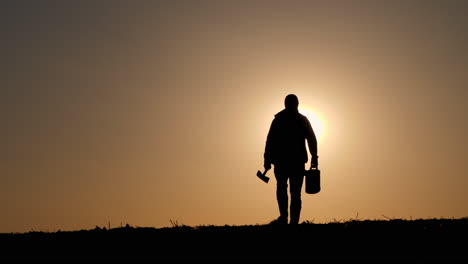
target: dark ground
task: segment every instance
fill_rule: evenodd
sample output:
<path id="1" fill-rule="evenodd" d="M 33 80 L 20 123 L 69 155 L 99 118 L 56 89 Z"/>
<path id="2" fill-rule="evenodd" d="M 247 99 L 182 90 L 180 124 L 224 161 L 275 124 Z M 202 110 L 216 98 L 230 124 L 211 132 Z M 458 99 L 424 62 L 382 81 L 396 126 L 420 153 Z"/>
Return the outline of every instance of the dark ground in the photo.
<path id="1" fill-rule="evenodd" d="M 243 261 L 266 260 L 270 261 L 279 260 L 287 263 L 293 260 L 332 261 L 353 261 L 378 263 L 384 260 L 389 260 L 393 262 L 410 261 L 416 263 L 431 261 L 446 263 L 450 261 L 459 261 L 468 262 L 468 218 L 456 219 L 398 220 L 383 221 L 379 220 L 352 221 L 322 224 L 304 223 L 297 226 L 280 226 L 260 225 L 238 226 L 202 226 L 194 227 L 179 225 L 169 228 L 134 228 L 129 226 L 107 230 L 101 229 L 47 233 L 43 232 L 33 232 L 14 234 L 0 234 L 0 263 L 6 263 L 5 260 L 57 260 L 64 262 L 71 260 L 80 260 L 84 262 L 91 260 L 110 260 L 114 262 L 121 260 L 132 262 L 136 260 L 175 261 L 183 260 L 218 261 L 234 260 Z"/>

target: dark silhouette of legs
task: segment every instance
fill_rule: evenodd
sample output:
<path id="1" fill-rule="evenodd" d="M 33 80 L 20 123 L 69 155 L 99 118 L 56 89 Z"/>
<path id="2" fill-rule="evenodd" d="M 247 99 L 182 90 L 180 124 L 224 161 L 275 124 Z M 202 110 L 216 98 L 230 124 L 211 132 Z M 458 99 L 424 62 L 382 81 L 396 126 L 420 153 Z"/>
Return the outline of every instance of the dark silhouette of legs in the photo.
<path id="1" fill-rule="evenodd" d="M 288 199 L 289 201 L 288 192 L 288 181 L 289 179 L 291 200 L 290 207 L 290 224 L 298 224 L 299 222 L 302 205 L 301 198 L 301 192 L 303 183 L 304 175 L 304 164 L 295 164 L 291 165 L 289 164 L 287 165 L 283 165 L 275 166 L 275 177 L 277 181 L 277 189 L 276 191 L 278 206 L 280 214 L 279 220 L 287 223 L 288 215 Z"/>

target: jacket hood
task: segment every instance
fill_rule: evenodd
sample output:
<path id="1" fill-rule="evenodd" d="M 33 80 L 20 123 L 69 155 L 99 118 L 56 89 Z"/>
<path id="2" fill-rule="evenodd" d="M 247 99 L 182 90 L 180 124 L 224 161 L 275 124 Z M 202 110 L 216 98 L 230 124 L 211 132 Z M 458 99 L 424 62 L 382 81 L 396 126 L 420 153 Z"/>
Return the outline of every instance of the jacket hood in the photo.
<path id="1" fill-rule="evenodd" d="M 284 109 L 281 111 L 276 114 L 275 113 L 275 117 L 281 118 L 282 117 L 294 115 L 298 115 L 299 113 L 298 109 Z"/>

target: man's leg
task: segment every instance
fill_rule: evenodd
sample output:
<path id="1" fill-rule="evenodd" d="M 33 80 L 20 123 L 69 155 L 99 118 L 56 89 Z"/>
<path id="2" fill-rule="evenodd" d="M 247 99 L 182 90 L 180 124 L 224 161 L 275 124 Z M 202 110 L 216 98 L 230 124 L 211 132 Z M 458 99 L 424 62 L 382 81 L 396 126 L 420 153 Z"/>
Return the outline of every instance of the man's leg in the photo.
<path id="1" fill-rule="evenodd" d="M 281 168 L 277 168 L 275 165 L 274 174 L 275 172 L 275 177 L 277 181 L 276 193 L 279 211 L 280 213 L 280 217 L 278 220 L 281 222 L 287 223 L 288 217 L 288 195 L 287 191 L 288 185 L 288 179 L 287 175 L 283 169 Z"/>
<path id="2" fill-rule="evenodd" d="M 300 164 L 291 169 L 290 182 L 290 188 L 291 200 L 290 211 L 291 215 L 290 220 L 290 224 L 298 224 L 299 222 L 302 205 L 301 196 L 302 189 L 304 178 L 304 164 Z"/>

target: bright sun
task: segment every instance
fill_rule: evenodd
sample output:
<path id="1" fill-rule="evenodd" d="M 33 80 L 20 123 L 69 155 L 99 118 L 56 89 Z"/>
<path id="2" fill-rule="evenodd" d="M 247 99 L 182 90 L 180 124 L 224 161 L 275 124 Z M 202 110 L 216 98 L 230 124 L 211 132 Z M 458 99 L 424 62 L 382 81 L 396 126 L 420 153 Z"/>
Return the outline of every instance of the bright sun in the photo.
<path id="1" fill-rule="evenodd" d="M 308 118 L 315 133 L 318 141 L 319 141 L 324 138 L 325 127 L 324 122 L 320 115 L 315 111 L 306 106 L 304 107 L 299 106 L 299 112 L 304 115 Z"/>

